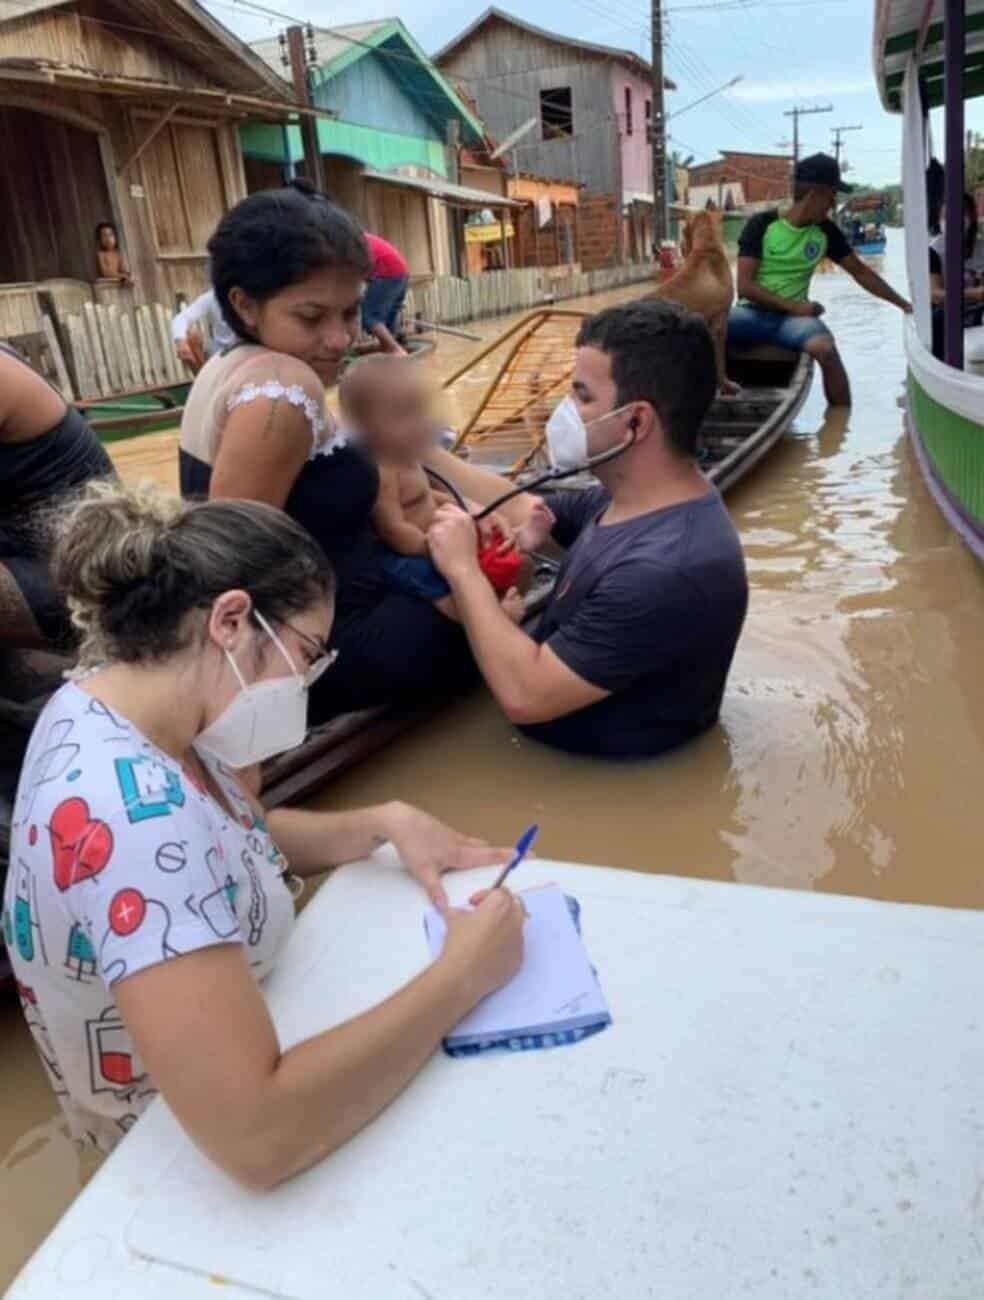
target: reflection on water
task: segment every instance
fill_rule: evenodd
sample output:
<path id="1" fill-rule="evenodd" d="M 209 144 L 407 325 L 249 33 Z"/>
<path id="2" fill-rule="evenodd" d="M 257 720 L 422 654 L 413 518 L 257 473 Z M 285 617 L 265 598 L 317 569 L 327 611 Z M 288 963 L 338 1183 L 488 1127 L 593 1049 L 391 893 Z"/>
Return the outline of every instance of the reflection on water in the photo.
<path id="1" fill-rule="evenodd" d="M 984 575 L 940 517 L 922 486 L 904 438 L 898 401 L 904 373 L 900 318 L 895 309 L 871 299 L 840 272 L 814 282 L 852 374 L 854 410 L 825 412 L 817 383 L 792 435 L 728 501 L 746 547 L 752 594 L 749 617 L 734 666 L 720 726 L 689 749 L 656 762 L 612 765 L 558 755 L 518 736 L 480 692 L 451 708 L 331 789 L 322 806 L 347 806 L 395 797 L 415 800 L 454 822 L 506 843 L 533 819 L 541 823 L 540 854 L 646 870 L 970 907 L 984 906 L 982 772 L 984 753 Z M 73 1192 L 76 1174 L 49 1121 L 54 1105 L 19 1023 L 4 1015 L 0 1064 L 0 1152 L 18 1149 L 0 1168 L 0 1202 L 13 1208 L 0 1224 L 0 1287 Z M 428 366 L 446 374 L 468 356 L 469 344 L 445 340 Z M 904 283 L 901 233 L 892 230 L 882 273 L 898 284 Z M 467 387 L 478 398 L 490 372 L 485 368 Z M 487 321 L 476 332 L 493 335 L 503 323 Z"/>

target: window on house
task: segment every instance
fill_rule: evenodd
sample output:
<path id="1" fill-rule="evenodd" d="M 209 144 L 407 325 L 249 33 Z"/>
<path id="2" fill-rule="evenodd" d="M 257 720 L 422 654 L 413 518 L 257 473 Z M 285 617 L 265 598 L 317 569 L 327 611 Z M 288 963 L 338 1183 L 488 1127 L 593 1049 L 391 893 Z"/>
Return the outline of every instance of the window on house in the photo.
<path id="1" fill-rule="evenodd" d="M 652 137 L 652 101 L 647 98 L 644 105 L 645 119 L 645 125 L 647 140 L 651 143 Z"/>
<path id="2" fill-rule="evenodd" d="M 573 115 L 572 92 L 569 86 L 540 91 L 540 100 L 542 139 L 549 140 L 557 138 L 570 137 L 573 133 Z"/>
<path id="3" fill-rule="evenodd" d="M 627 135 L 633 135 L 633 109 L 632 92 L 630 87 L 626 86 L 624 90 L 625 114 L 625 127 Z"/>

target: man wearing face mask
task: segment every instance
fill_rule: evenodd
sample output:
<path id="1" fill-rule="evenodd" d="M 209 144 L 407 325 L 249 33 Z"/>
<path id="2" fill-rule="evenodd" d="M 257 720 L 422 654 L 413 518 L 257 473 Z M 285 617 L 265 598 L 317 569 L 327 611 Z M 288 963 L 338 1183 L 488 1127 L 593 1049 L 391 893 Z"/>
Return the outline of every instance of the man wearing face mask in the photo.
<path id="1" fill-rule="evenodd" d="M 747 604 L 747 581 L 740 541 L 716 489 L 703 476 L 695 462 L 699 431 L 716 390 L 714 349 L 703 319 L 669 302 L 655 301 L 610 308 L 585 321 L 578 337 L 572 391 L 550 419 L 547 432 L 553 462 L 564 469 L 611 451 L 613 456 L 594 470 L 603 486 L 583 492 L 559 492 L 550 499 L 556 541 L 568 548 L 552 598 L 533 637 L 507 620 L 477 566 L 473 520 L 455 506 L 442 507 L 428 535 L 432 558 L 451 586 L 474 654 L 488 686 L 507 716 L 537 739 L 570 751 L 612 757 L 654 756 L 692 739 L 715 723 Z M 532 498 L 518 501 L 513 523 L 536 508 Z"/>

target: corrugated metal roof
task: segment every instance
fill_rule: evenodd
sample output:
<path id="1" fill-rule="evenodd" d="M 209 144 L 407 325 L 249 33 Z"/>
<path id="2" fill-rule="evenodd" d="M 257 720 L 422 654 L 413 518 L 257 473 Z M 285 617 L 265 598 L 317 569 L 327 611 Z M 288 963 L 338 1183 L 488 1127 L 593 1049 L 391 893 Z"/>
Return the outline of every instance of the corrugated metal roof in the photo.
<path id="1" fill-rule="evenodd" d="M 908 58 L 921 40 L 926 22 L 920 62 L 921 78 L 929 106 L 934 107 L 943 103 L 943 0 L 932 0 L 927 16 L 927 0 L 876 0 L 873 58 L 876 78 L 883 105 L 890 111 L 900 112 L 902 82 Z M 965 94 L 967 98 L 984 95 L 984 0 L 965 0 L 966 27 Z"/>
<path id="2" fill-rule="evenodd" d="M 405 188 L 414 189 L 459 205 L 476 208 L 520 208 L 524 204 L 520 201 L 455 184 L 441 178 L 407 176 L 400 174 L 367 170 L 364 174 L 365 179 L 377 181 Z"/>

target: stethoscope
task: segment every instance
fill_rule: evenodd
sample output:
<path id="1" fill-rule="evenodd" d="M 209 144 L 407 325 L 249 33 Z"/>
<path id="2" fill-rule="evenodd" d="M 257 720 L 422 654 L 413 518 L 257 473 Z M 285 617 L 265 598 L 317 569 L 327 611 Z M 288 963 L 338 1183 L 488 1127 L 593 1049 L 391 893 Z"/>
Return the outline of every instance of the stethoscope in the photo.
<path id="1" fill-rule="evenodd" d="M 629 427 L 629 436 L 620 443 L 570 468 L 553 467 L 521 485 L 512 488 L 471 516 L 476 523 L 495 511 L 511 500 L 526 493 L 532 493 L 547 485 L 590 472 L 622 455 L 633 446 L 637 439 L 637 422 L 634 418 Z M 462 494 L 453 483 L 431 467 L 427 467 L 427 474 L 441 485 L 454 499 L 460 508 L 470 513 L 468 505 Z"/>

